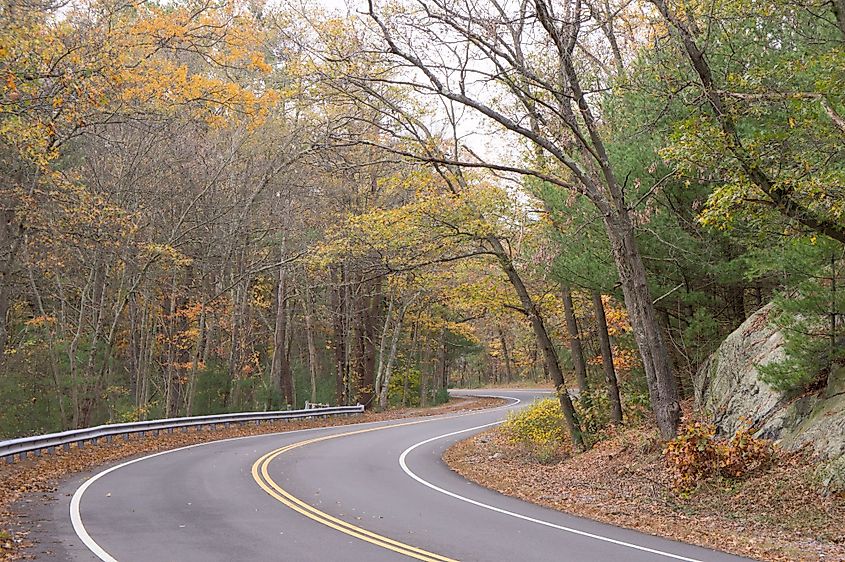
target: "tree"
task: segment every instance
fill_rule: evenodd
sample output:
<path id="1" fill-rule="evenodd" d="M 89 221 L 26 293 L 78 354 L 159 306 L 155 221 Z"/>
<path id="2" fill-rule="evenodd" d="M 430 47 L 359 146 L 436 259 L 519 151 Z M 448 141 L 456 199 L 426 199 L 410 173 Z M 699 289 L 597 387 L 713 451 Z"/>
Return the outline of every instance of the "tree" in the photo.
<path id="1" fill-rule="evenodd" d="M 681 161 L 681 152 L 693 153 L 682 158 L 695 162 L 695 155 L 720 171 L 727 181 L 711 195 L 706 220 L 724 224 L 733 212 L 747 213 L 749 208 L 771 209 L 807 229 L 845 243 L 842 200 L 843 194 L 842 140 L 845 136 L 845 123 L 840 112 L 845 63 L 841 45 L 844 38 L 842 6 L 836 2 L 822 4 L 818 16 L 810 6 L 775 1 L 758 4 L 737 1 L 712 16 L 706 2 L 685 7 L 661 0 L 652 1 L 670 30 L 674 42 L 693 71 L 694 81 L 682 79 L 699 89 L 705 104 L 697 110 L 698 126 L 686 121 L 674 146 L 666 153 Z M 750 29 L 757 41 L 739 40 Z M 719 163 L 725 153 L 732 157 Z"/>
<path id="2" fill-rule="evenodd" d="M 396 62 L 416 71 L 392 82 L 474 109 L 481 118 L 517 135 L 549 159 L 544 167 L 490 163 L 467 157 L 460 147 L 444 156 L 422 155 L 422 159 L 452 166 L 479 167 L 533 176 L 586 197 L 596 207 L 604 223 L 646 373 L 652 405 L 663 437 L 674 436 L 680 417 L 677 386 L 649 292 L 645 267 L 638 249 L 633 222 L 624 194 L 625 185 L 611 164 L 595 104 L 600 102 L 600 96 L 591 96 L 585 84 L 595 79 L 588 62 L 576 54 L 587 45 L 583 25 L 590 17 L 587 7 L 578 2 L 565 2 L 561 7 L 542 0 L 511 6 L 502 6 L 494 2 L 464 6 L 438 1 L 417 4 L 417 9 L 403 14 L 385 13 L 370 2 L 369 13 L 386 45 L 386 51 Z M 499 86 L 497 93 L 509 96 L 507 105 L 484 99 L 471 82 L 477 79 Z M 436 54 L 416 44 L 423 39 L 438 46 Z"/>

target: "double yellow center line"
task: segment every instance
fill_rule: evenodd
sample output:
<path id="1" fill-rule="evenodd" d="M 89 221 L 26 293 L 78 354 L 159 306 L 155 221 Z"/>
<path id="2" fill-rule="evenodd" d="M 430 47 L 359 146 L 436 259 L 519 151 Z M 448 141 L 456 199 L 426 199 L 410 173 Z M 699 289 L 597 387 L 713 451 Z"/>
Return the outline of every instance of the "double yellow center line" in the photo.
<path id="1" fill-rule="evenodd" d="M 315 443 L 348 436 L 421 423 L 429 420 L 416 421 L 364 429 L 309 439 L 279 448 L 264 455 L 252 465 L 252 475 L 259 486 L 271 496 L 295 511 L 321 524 L 367 542 L 412 558 L 429 562 L 457 562 L 457 561 L 383 536 L 334 517 L 314 507 L 295 497 L 284 489 L 270 477 L 268 468 L 271 462 L 281 455 L 294 449 Z"/>

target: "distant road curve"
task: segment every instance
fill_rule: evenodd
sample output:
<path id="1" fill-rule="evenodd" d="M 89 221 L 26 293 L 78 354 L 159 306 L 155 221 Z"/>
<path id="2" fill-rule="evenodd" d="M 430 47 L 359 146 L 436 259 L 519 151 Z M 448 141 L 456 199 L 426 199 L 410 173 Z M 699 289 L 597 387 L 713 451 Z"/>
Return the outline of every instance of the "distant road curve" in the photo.
<path id="1" fill-rule="evenodd" d="M 423 560 L 432 562 L 471 561 L 728 561 L 742 558 L 560 513 L 501 495 L 471 483 L 452 472 L 441 460 L 442 452 L 454 442 L 501 421 L 507 413 L 542 394 L 540 390 L 457 391 L 461 394 L 495 395 L 511 399 L 505 407 L 468 413 L 321 428 L 211 442 L 143 457 L 101 471 L 68 492 L 71 500 L 63 505 L 64 516 L 51 522 L 55 539 L 50 546 L 49 560 L 160 561 L 232 561 L 236 560 L 353 561 Z"/>

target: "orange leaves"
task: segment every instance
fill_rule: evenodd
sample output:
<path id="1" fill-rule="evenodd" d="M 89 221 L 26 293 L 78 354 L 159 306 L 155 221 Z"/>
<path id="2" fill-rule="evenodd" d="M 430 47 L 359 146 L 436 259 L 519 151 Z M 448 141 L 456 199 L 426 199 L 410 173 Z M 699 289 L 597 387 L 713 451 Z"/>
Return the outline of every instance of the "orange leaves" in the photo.
<path id="1" fill-rule="evenodd" d="M 274 90 L 264 87 L 256 90 L 248 81 L 240 82 L 234 79 L 235 71 L 268 74 L 273 69 L 265 60 L 261 43 L 266 34 L 259 23 L 246 12 L 234 14 L 232 3 L 213 8 L 208 7 L 197 12 L 185 7 L 163 9 L 147 5 L 140 18 L 127 20 L 124 47 L 132 56 L 123 67 L 122 79 L 128 86 L 122 98 L 155 106 L 156 101 L 163 103 L 160 109 L 166 111 L 173 106 L 187 106 L 212 125 L 225 125 L 229 120 L 244 117 L 248 120 L 264 120 L 268 110 L 278 99 Z M 220 119 L 222 110 L 228 120 Z"/>
<path id="2" fill-rule="evenodd" d="M 25 324 L 28 327 L 36 328 L 47 327 L 51 327 L 55 325 L 57 321 L 56 317 L 48 315 L 40 315 L 32 318 L 26 321 Z"/>
<path id="3" fill-rule="evenodd" d="M 619 346 L 612 346 L 614 368 L 619 376 L 624 376 L 640 365 L 641 361 L 640 357 L 636 350 Z M 602 365 L 602 357 L 599 355 L 588 359 L 588 364 L 598 366 Z"/>
<path id="4" fill-rule="evenodd" d="M 625 332 L 629 332 L 631 328 L 627 312 L 624 306 L 619 305 L 614 299 L 607 295 L 603 295 L 602 298 L 608 327 L 608 331 L 611 336 L 616 336 Z"/>
<path id="5" fill-rule="evenodd" d="M 663 451 L 668 470 L 673 476 L 675 487 L 682 492 L 689 492 L 701 481 L 714 476 L 720 476 L 726 478 L 741 478 L 759 469 L 770 461 L 775 450 L 771 442 L 753 436 L 750 424 L 746 423 L 728 440 L 716 438 L 716 429 L 714 425 L 697 421 L 684 426 L 677 437 L 667 443 Z"/>

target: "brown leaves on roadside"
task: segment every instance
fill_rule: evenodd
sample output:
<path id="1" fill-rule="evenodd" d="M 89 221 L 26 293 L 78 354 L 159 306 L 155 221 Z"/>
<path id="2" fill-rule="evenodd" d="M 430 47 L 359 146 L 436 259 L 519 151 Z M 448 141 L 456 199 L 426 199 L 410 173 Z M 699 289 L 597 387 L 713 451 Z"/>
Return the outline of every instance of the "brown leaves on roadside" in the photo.
<path id="1" fill-rule="evenodd" d="M 444 459 L 451 468 L 468 479 L 505 494 L 562 511 L 621 526 L 758 559 L 779 561 L 812 560 L 845 560 L 845 498 L 823 494 L 813 476 L 815 459 L 803 453 L 774 455 L 766 471 L 753 471 L 744 479 L 709 479 L 694 493 L 682 497 L 675 492 L 672 475 L 667 469 L 659 447 L 654 447 L 656 433 L 640 429 L 617 430 L 586 453 L 574 456 L 554 465 L 543 465 L 522 449 L 511 444 L 504 434 L 491 430 L 455 445 L 444 453 Z M 729 465 L 735 466 L 734 460 L 745 462 L 749 458 L 734 455 Z"/>

